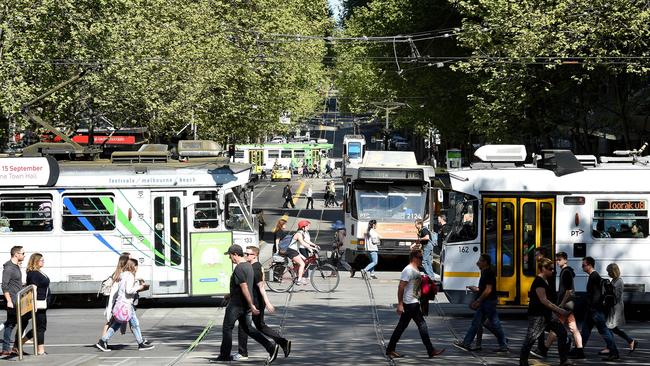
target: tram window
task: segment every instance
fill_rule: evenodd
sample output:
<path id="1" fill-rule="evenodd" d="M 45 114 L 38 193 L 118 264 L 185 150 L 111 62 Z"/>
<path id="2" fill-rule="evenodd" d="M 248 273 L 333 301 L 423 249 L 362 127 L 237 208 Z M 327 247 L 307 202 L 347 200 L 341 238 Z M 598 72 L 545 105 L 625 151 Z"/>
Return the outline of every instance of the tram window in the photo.
<path id="1" fill-rule="evenodd" d="M 245 155 L 244 151 L 242 150 L 235 150 L 234 158 L 235 157 L 237 159 L 243 159 Z"/>
<path id="2" fill-rule="evenodd" d="M 114 200 L 113 196 L 107 195 L 86 195 L 82 196 L 70 195 L 63 195 L 63 205 L 62 226 L 64 231 L 106 231 L 115 229 L 115 221 Z"/>
<path id="3" fill-rule="evenodd" d="M 280 157 L 280 151 L 278 150 L 268 150 L 268 158 L 271 159 L 276 159 Z"/>
<path id="4" fill-rule="evenodd" d="M 305 151 L 303 150 L 294 150 L 294 158 L 304 158 L 305 156 Z"/>
<path id="5" fill-rule="evenodd" d="M 476 238 L 478 231 L 476 217 L 475 213 L 478 212 L 478 200 L 476 197 L 458 192 L 452 191 L 448 193 L 448 199 L 444 202 L 448 202 L 447 211 L 448 225 L 450 230 L 447 241 L 451 243 L 471 240 Z"/>
<path id="6" fill-rule="evenodd" d="M 353 159 L 361 158 L 361 143 L 359 142 L 351 142 L 349 143 L 348 144 L 348 158 Z"/>
<path id="7" fill-rule="evenodd" d="M 592 223 L 592 236 L 597 239 L 602 238 L 644 238 L 648 237 L 648 227 L 649 221 L 645 201 L 634 201 L 640 204 L 627 206 L 618 202 L 604 201 L 597 201 L 596 207 Z"/>
<path id="8" fill-rule="evenodd" d="M 508 202 L 506 203 L 502 203 L 501 219 L 502 231 L 501 260 L 501 276 L 508 277 L 513 276 L 515 272 L 515 226 L 514 205 Z"/>
<path id="9" fill-rule="evenodd" d="M 497 203 L 491 202 L 486 204 L 484 218 L 485 222 L 484 226 L 485 232 L 485 247 L 484 249 L 485 253 L 489 255 L 491 259 L 491 265 L 495 268 L 497 256 L 496 254 L 497 250 Z"/>
<path id="10" fill-rule="evenodd" d="M 551 203 L 545 202 L 540 202 L 540 246 L 545 248 L 547 255 L 551 255 L 552 251 L 553 233 L 553 207 Z"/>
<path id="11" fill-rule="evenodd" d="M 225 221 L 224 223 L 227 229 L 234 230 L 253 231 L 248 224 L 244 213 L 241 208 L 237 202 L 233 193 L 227 193 L 225 201 Z"/>
<path id="12" fill-rule="evenodd" d="M 0 198 L 0 232 L 35 232 L 52 231 L 52 197 L 48 195 L 28 196 L 30 195 L 2 195 Z"/>
<path id="13" fill-rule="evenodd" d="M 200 200 L 205 202 L 198 202 L 194 204 L 194 223 L 193 221 L 194 228 L 201 229 L 206 229 L 217 228 L 219 222 L 218 220 L 219 216 L 217 195 L 217 191 L 200 191 L 193 194 L 198 195 Z"/>
<path id="14" fill-rule="evenodd" d="M 282 150 L 281 153 L 281 158 L 292 158 L 292 151 L 290 150 Z"/>
<path id="15" fill-rule="evenodd" d="M 524 275 L 531 277 L 535 276 L 536 272 L 536 263 L 534 250 L 536 246 L 536 203 L 534 202 L 523 203 L 522 214 L 522 226 L 521 230 L 522 244 L 522 270 Z"/>
<path id="16" fill-rule="evenodd" d="M 421 219 L 424 217 L 426 201 L 426 191 L 420 186 L 403 186 L 399 187 L 395 186 L 375 188 L 371 185 L 366 186 L 360 186 L 355 189 L 356 195 L 356 213 L 359 219 L 364 220 L 375 219 L 380 220 L 384 219 L 404 221 L 412 221 L 416 219 Z"/>

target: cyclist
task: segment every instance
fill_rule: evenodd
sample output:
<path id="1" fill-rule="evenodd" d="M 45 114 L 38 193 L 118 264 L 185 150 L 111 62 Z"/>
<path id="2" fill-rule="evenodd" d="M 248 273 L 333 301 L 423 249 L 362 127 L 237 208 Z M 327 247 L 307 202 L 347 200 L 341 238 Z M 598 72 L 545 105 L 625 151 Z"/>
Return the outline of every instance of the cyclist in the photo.
<path id="1" fill-rule="evenodd" d="M 304 274 L 305 266 L 304 258 L 309 255 L 307 251 L 317 251 L 321 248 L 312 242 L 311 242 L 308 230 L 311 223 L 307 220 L 302 220 L 298 222 L 298 231 L 294 234 L 290 245 L 286 252 L 286 256 L 290 258 L 293 262 L 299 266 L 298 275 L 296 285 L 301 286 L 308 283 L 302 279 Z M 302 248 L 306 251 L 301 251 Z"/>

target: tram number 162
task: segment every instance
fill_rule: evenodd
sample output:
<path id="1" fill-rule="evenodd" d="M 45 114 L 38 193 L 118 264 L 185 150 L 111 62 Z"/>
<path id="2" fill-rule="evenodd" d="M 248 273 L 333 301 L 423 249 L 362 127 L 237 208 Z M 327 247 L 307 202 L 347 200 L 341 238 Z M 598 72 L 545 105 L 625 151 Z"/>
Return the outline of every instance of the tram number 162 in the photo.
<path id="1" fill-rule="evenodd" d="M 464 254 L 468 254 L 470 251 L 469 247 L 467 246 L 459 246 L 458 249 L 459 249 L 459 253 Z"/>

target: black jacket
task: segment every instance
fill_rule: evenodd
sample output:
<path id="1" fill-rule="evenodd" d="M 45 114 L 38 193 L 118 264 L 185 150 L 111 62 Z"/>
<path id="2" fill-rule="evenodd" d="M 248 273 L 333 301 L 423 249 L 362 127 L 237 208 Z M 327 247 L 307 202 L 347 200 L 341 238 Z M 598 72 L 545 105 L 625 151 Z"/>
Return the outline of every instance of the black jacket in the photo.
<path id="1" fill-rule="evenodd" d="M 39 271 L 27 271 L 27 285 L 37 285 L 37 300 L 46 300 L 49 295 L 49 289 L 50 279 L 46 275 Z"/>

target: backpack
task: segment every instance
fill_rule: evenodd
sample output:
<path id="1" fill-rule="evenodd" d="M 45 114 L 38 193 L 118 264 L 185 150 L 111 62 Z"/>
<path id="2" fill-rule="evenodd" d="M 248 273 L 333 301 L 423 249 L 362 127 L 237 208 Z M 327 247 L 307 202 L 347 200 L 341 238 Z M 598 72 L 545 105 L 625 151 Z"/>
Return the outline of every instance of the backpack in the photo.
<path id="1" fill-rule="evenodd" d="M 292 243 L 293 235 L 289 234 L 287 234 L 281 239 L 278 245 L 278 250 L 279 248 L 280 253 L 285 253 L 291 244 Z"/>
<path id="2" fill-rule="evenodd" d="M 112 275 L 107 278 L 101 282 L 98 292 L 97 296 L 101 295 L 106 296 L 110 296 L 111 292 L 111 289 L 114 283 Z"/>
<path id="3" fill-rule="evenodd" d="M 431 278 L 427 275 L 425 274 L 421 276 L 421 296 L 427 298 L 435 298 L 435 295 L 436 297 L 438 291 L 437 286 L 432 278 Z"/>
<path id="4" fill-rule="evenodd" d="M 610 280 L 602 278 L 601 281 L 601 303 L 605 309 L 611 309 L 617 302 L 614 287 Z"/>

